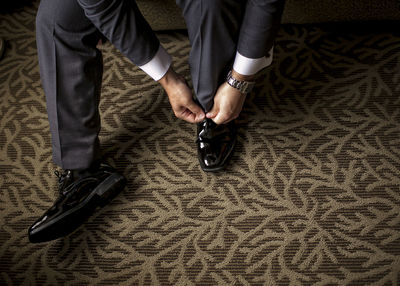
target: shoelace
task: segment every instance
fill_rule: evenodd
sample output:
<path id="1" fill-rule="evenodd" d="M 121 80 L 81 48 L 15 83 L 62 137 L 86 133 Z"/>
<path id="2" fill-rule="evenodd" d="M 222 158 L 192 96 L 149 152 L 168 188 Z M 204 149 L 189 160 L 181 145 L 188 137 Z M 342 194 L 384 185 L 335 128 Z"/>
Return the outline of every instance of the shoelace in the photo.
<path id="1" fill-rule="evenodd" d="M 58 188 L 59 192 L 61 195 L 65 195 L 64 186 L 64 185 L 66 182 L 67 176 L 70 175 L 71 171 L 69 170 L 67 170 L 62 173 L 61 173 L 57 170 L 55 170 L 54 173 L 57 176 L 58 180 Z"/>
<path id="2" fill-rule="evenodd" d="M 229 132 L 230 131 L 226 131 L 214 136 L 211 138 L 204 137 L 200 136 L 196 139 L 196 143 L 211 143 L 209 144 L 218 143 L 225 143 L 231 141 L 227 139 L 223 140 Z M 206 121 L 203 126 L 206 134 L 207 132 L 208 134 L 209 130 L 213 124 L 210 119 L 210 121 Z"/>
<path id="3" fill-rule="evenodd" d="M 231 141 L 227 139 L 220 139 L 226 137 L 226 133 L 224 134 L 220 134 L 212 138 L 206 138 L 200 137 L 196 139 L 196 143 L 211 143 L 209 144 L 218 143 L 226 143 Z"/>
<path id="4" fill-rule="evenodd" d="M 67 182 L 67 177 L 72 175 L 72 171 L 71 170 L 67 170 L 62 173 L 56 170 L 54 173 L 58 178 L 59 191 L 60 195 L 66 195 L 78 185 L 84 182 L 92 181 L 96 181 L 96 179 L 92 177 L 80 178 L 75 181 L 73 181 L 69 184 L 66 187 L 65 185 Z"/>

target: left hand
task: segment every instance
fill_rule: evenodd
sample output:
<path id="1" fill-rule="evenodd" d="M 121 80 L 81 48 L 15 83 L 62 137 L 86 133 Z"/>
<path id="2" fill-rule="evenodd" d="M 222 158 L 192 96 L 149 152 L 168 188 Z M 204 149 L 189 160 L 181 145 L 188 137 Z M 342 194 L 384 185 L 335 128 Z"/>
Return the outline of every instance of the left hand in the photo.
<path id="1" fill-rule="evenodd" d="M 239 90 L 231 86 L 225 82 L 218 89 L 214 98 L 214 104 L 212 110 L 207 113 L 206 117 L 211 119 L 217 124 L 225 124 L 237 118 L 242 110 L 244 102 L 245 102 L 246 94 L 241 93 Z M 240 74 L 233 69 L 231 69 L 232 77 L 240 81 L 252 81 L 255 79 L 255 75 L 244 75 Z"/>
<path id="2" fill-rule="evenodd" d="M 214 104 L 212 110 L 207 113 L 206 117 L 211 119 L 217 124 L 225 124 L 238 117 L 242 109 L 246 96 L 246 94 L 242 94 L 238 89 L 231 87 L 228 83 L 224 82 L 218 89 L 214 98 Z"/>

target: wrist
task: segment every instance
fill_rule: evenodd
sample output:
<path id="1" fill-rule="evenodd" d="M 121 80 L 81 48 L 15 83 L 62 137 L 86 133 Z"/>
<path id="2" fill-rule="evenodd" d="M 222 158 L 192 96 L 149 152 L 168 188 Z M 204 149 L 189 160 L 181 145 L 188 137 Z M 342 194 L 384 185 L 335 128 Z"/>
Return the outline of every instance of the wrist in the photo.
<path id="1" fill-rule="evenodd" d="M 238 80 L 241 81 L 250 81 L 250 82 L 254 80 L 255 79 L 255 75 L 243 75 L 237 72 L 232 68 L 231 73 L 232 73 L 232 77 L 233 77 Z"/>
<path id="2" fill-rule="evenodd" d="M 230 86 L 241 92 L 239 93 L 246 94 L 250 92 L 251 92 L 255 84 L 256 83 L 252 80 L 254 76 L 245 76 L 238 73 L 233 70 L 230 70 L 228 74 L 226 79 L 226 83 Z"/>
<path id="3" fill-rule="evenodd" d="M 170 67 L 165 74 L 158 82 L 164 87 L 171 83 L 175 78 L 176 80 L 177 75 L 176 74 L 172 68 L 173 67 Z"/>

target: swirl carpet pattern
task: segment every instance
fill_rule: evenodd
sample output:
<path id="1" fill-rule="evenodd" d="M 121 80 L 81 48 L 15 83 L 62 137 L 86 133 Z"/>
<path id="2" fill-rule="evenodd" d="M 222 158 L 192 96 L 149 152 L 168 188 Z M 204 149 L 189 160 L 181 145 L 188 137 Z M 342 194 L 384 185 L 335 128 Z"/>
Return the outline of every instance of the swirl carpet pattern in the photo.
<path id="1" fill-rule="evenodd" d="M 29 244 L 26 230 L 52 203 L 57 195 L 56 177 L 52 173 L 57 167 L 52 163 L 50 139 L 44 95 L 40 82 L 34 31 L 34 21 L 37 5 L 0 17 L 0 37 L 7 39 L 7 48 L 0 67 L 0 285 L 400 285 L 400 30 L 392 26 L 380 27 L 368 25 L 303 26 L 283 25 L 277 38 L 273 65 L 259 75 L 256 89 L 248 96 L 239 123 L 238 146 L 229 166 L 224 172 L 212 174 L 202 172 L 196 158 L 195 126 L 176 119 L 171 111 L 167 98 L 161 87 L 126 59 L 109 43 L 102 44 L 105 69 L 101 104 L 102 124 L 101 139 L 104 158 L 128 178 L 128 185 L 121 194 L 68 237 L 44 244 Z M 184 32 L 158 33 L 163 46 L 172 54 L 176 70 L 190 79 L 187 61 L 190 45 Z"/>

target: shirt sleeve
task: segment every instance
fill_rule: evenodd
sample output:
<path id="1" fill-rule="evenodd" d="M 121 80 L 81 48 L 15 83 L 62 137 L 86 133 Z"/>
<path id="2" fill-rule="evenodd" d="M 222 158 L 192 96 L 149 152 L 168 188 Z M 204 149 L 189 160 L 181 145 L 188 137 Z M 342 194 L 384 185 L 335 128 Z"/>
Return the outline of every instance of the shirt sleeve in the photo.
<path id="1" fill-rule="evenodd" d="M 170 66 L 172 61 L 171 57 L 161 45 L 160 45 L 158 50 L 155 56 L 147 63 L 138 67 L 140 68 L 156 81 L 160 80 L 166 73 L 168 70 Z"/>
<path id="2" fill-rule="evenodd" d="M 237 51 L 233 66 L 233 69 L 238 73 L 242 75 L 253 75 L 255 74 L 262 69 L 268 66 L 272 63 L 273 55 L 273 46 L 268 53 L 268 55 L 263 57 L 254 59 L 246 57 L 242 55 Z"/>

